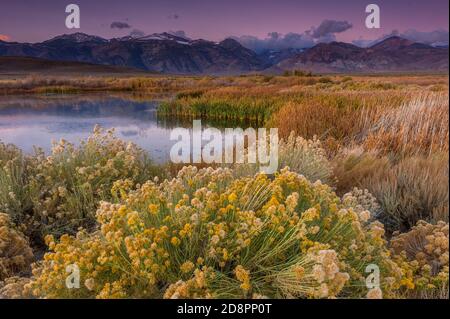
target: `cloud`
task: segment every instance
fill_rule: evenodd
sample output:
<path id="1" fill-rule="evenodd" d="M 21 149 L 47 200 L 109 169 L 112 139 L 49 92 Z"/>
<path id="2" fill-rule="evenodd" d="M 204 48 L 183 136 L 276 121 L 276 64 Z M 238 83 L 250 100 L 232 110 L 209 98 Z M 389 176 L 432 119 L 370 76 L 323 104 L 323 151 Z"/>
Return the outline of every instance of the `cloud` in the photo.
<path id="1" fill-rule="evenodd" d="M 169 33 L 176 36 L 186 39 L 190 39 L 191 38 L 187 36 L 186 32 L 182 30 L 177 30 L 179 31 L 171 31 L 167 32 Z"/>
<path id="2" fill-rule="evenodd" d="M 412 29 L 410 29 L 403 32 L 396 30 L 391 31 L 389 34 L 385 34 L 379 38 L 373 40 L 363 39 L 361 38 L 357 40 L 352 41 L 352 43 L 361 47 L 369 47 L 386 39 L 393 36 L 398 36 L 410 40 L 410 41 L 422 43 L 430 45 L 449 45 L 449 32 L 445 30 L 436 30 L 428 32 L 423 32 Z"/>
<path id="3" fill-rule="evenodd" d="M 357 46 L 362 47 L 364 47 L 362 48 L 368 47 L 374 44 L 375 44 L 374 40 L 369 40 L 361 38 L 360 38 L 356 40 L 351 41 L 353 42 L 351 43 Z"/>
<path id="4" fill-rule="evenodd" d="M 130 33 L 129 36 L 131 36 L 135 38 L 141 37 L 145 36 L 145 33 L 141 30 L 137 29 L 133 29 Z"/>
<path id="5" fill-rule="evenodd" d="M 238 37 L 231 37 L 238 41 L 244 46 L 256 52 L 262 52 L 268 50 L 280 50 L 290 48 L 301 48 L 310 47 L 314 45 L 314 39 L 310 35 L 306 34 L 290 33 L 283 35 L 277 32 L 270 32 L 264 40 L 254 36 L 247 35 Z"/>
<path id="6" fill-rule="evenodd" d="M 115 21 L 111 23 L 110 28 L 112 29 L 116 28 L 119 29 L 123 29 L 132 28 L 130 27 L 132 26 L 125 22 Z"/>
<path id="7" fill-rule="evenodd" d="M 288 33 L 284 35 L 277 32 L 269 32 L 266 38 L 263 39 L 253 36 L 246 35 L 238 37 L 231 37 L 239 41 L 244 46 L 258 53 L 268 50 L 280 50 L 289 48 L 293 48 L 297 49 L 311 47 L 320 42 L 330 42 L 335 41 L 335 34 L 343 32 L 351 28 L 353 26 L 347 21 L 324 20 L 318 27 L 314 27 L 302 33 Z"/>
<path id="8" fill-rule="evenodd" d="M 9 41 L 10 39 L 10 37 L 9 36 L 4 34 L 0 34 L 0 40 L 3 41 Z"/>
<path id="9" fill-rule="evenodd" d="M 351 28 L 352 28 L 352 24 L 347 21 L 325 20 L 316 28 L 312 28 L 312 36 L 317 39 L 320 38 L 324 37 L 328 37 L 333 34 L 343 32 Z"/>
<path id="10" fill-rule="evenodd" d="M 410 29 L 401 34 L 400 36 L 404 37 L 412 41 L 417 42 L 423 43 L 431 45 L 436 44 L 449 44 L 449 32 L 445 30 L 436 30 L 429 32 L 422 32 L 412 29 Z"/>

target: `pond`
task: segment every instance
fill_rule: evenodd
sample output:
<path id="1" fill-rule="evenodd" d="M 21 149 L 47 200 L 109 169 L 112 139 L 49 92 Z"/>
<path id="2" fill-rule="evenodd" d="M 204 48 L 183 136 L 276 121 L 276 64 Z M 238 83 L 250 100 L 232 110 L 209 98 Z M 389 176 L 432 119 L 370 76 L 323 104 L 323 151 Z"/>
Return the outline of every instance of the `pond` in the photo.
<path id="1" fill-rule="evenodd" d="M 169 158 L 170 149 L 177 141 L 170 141 L 170 133 L 173 128 L 178 127 L 192 128 L 192 120 L 166 119 L 157 118 L 157 109 L 159 101 L 151 98 L 126 94 L 103 94 L 77 95 L 34 95 L 12 96 L 0 96 L 0 142 L 11 143 L 17 146 L 27 153 L 32 153 L 35 146 L 50 152 L 53 141 L 58 141 L 62 138 L 76 144 L 81 140 L 87 138 L 97 124 L 106 129 L 114 128 L 116 136 L 121 139 L 133 142 L 149 152 L 152 158 L 159 163 L 166 162 Z M 219 128 L 230 127 L 250 127 L 244 123 L 224 123 L 208 121 L 202 119 L 202 128 L 214 126 Z"/>
<path id="2" fill-rule="evenodd" d="M 124 140 L 131 141 L 150 152 L 153 159 L 158 162 L 163 162 L 168 159 L 169 151 L 174 142 L 170 140 L 170 128 L 174 123 L 169 124 L 165 121 L 158 121 L 156 112 L 159 101 L 126 95 L 97 94 L 93 95 L 40 95 L 18 96 L 0 96 L 0 142 L 15 144 L 25 152 L 32 153 L 34 145 L 50 152 L 52 140 L 57 141 L 63 138 L 71 142 L 76 143 L 90 135 L 97 124 L 106 129 L 115 128 L 115 135 Z"/>

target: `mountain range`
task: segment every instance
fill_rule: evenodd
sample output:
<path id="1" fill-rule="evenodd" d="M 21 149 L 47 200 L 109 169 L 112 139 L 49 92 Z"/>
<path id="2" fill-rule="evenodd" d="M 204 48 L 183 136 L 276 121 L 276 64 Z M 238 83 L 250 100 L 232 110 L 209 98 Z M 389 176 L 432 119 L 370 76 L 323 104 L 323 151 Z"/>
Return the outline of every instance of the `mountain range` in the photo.
<path id="1" fill-rule="evenodd" d="M 109 40 L 96 36 L 79 33 L 62 35 L 40 43 L 21 43 L 0 41 L 0 56 L 31 57 L 54 61 L 73 61 L 92 64 L 124 67 L 167 74 L 238 74 L 256 72 L 278 73 L 287 70 L 297 69 L 311 71 L 315 73 L 361 73 L 384 72 L 448 72 L 449 65 L 448 47 L 436 47 L 414 42 L 395 36 L 384 40 L 368 48 L 363 48 L 343 42 L 320 43 L 311 48 L 299 49 L 290 48 L 278 51 L 267 51 L 258 54 L 244 47 L 236 40 L 228 38 L 220 42 L 209 41 L 201 39 L 193 40 L 167 33 L 153 34 L 148 36 L 115 38 Z"/>

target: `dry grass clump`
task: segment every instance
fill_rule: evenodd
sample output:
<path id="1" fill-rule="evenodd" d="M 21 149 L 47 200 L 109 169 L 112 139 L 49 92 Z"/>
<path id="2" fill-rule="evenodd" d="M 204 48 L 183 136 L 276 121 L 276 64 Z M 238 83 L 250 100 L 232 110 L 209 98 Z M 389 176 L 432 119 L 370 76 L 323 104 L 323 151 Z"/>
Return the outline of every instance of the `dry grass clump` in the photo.
<path id="1" fill-rule="evenodd" d="M 367 149 L 375 149 L 384 153 L 407 154 L 431 154 L 435 152 L 444 152 L 449 150 L 449 102 L 447 93 L 428 93 L 414 96 L 413 98 L 400 106 L 401 107 L 386 110 L 384 105 L 380 105 L 376 108 L 366 108 L 362 118 L 364 145 Z"/>
<path id="2" fill-rule="evenodd" d="M 338 155 L 332 159 L 333 175 L 336 179 L 335 186 L 338 194 L 342 195 L 352 190 L 353 187 L 364 188 L 366 184 L 362 182 L 376 173 L 383 174 L 380 172 L 385 172 L 390 166 L 390 160 L 386 157 L 381 157 L 375 152 L 367 152 L 361 147 L 355 147 L 353 148 L 348 148 L 342 149 Z"/>
<path id="3" fill-rule="evenodd" d="M 385 170 L 374 171 L 373 174 L 361 180 L 361 185 L 369 190 L 378 200 L 382 208 L 382 212 L 379 217 L 384 222 L 386 227 L 392 231 L 398 230 L 406 231 L 416 224 L 420 220 L 425 220 L 431 222 L 436 222 L 442 220 L 448 222 L 449 218 L 449 189 L 448 185 L 449 177 L 448 154 L 437 154 L 429 157 L 417 157 L 407 158 L 391 166 Z"/>
<path id="4" fill-rule="evenodd" d="M 372 152 L 364 152 L 360 147 L 343 153 L 333 160 L 333 170 L 336 180 L 337 190 L 340 195 L 350 191 L 354 186 L 368 190 L 377 200 L 381 207 L 378 217 L 390 232 L 398 230 L 407 231 L 420 220 L 426 220 L 430 222 L 436 222 L 440 220 L 448 221 L 449 207 L 449 191 L 448 184 L 449 176 L 448 153 L 437 153 L 431 156 L 417 156 L 404 158 L 398 162 Z"/>
<path id="5" fill-rule="evenodd" d="M 395 91 L 389 94 L 384 93 L 364 92 L 352 91 L 348 90 L 346 91 L 325 93 L 313 93 L 305 94 L 304 98 L 288 102 L 275 113 L 273 115 L 269 124 L 273 127 L 278 127 L 280 131 L 280 136 L 285 137 L 289 135 L 293 130 L 297 135 L 307 138 L 318 136 L 321 140 L 332 139 L 342 142 L 348 142 L 361 132 L 362 127 L 359 125 L 361 116 L 364 109 L 369 109 L 381 104 L 389 106 L 399 105 L 405 98 L 405 96 Z"/>
<path id="6" fill-rule="evenodd" d="M 434 225 L 420 220 L 408 233 L 398 234 L 391 240 L 390 246 L 396 260 L 401 267 L 404 277 L 402 281 L 403 295 L 408 298 L 449 299 L 449 224 L 441 221 Z"/>
<path id="7" fill-rule="evenodd" d="M 6 214 L 0 213 L 0 282 L 7 278 L 30 270 L 30 266 L 33 259 L 33 253 L 27 240 L 21 232 L 15 228 L 11 221 L 10 217 Z"/>
<path id="8" fill-rule="evenodd" d="M 367 264 L 376 263 L 383 271 L 381 287 L 385 296 L 391 296 L 401 270 L 389 259 L 382 225 L 377 222 L 369 223 L 367 212 L 360 213 L 343 205 L 330 187 L 319 182 L 313 183 L 296 173 L 284 169 L 272 180 L 262 174 L 251 177 L 235 179 L 229 169 L 197 169 L 193 167 L 184 167 L 175 179 L 158 182 L 150 181 L 130 192 L 126 181 L 116 183 L 114 190 L 118 200 L 117 204 L 103 202 L 97 213 L 99 231 L 89 234 L 82 230 L 76 237 L 65 235 L 58 241 L 49 236 L 47 242 L 51 250 L 34 269 L 33 291 L 36 296 L 51 298 L 256 298 L 263 296 L 277 298 L 295 297 L 303 298 L 362 297 L 366 295 L 364 268 Z M 67 289 L 64 285 L 67 265 L 77 264 L 81 277 L 81 289 Z"/>

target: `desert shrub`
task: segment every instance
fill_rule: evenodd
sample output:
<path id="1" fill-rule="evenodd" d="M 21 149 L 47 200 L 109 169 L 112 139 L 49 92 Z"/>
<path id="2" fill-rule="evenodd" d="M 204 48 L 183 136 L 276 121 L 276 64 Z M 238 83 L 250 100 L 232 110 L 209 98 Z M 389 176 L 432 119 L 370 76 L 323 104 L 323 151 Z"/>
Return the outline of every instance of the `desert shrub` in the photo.
<path id="1" fill-rule="evenodd" d="M 319 180 L 324 183 L 329 183 L 332 179 L 332 168 L 331 164 L 328 160 L 324 150 L 320 141 L 316 138 L 309 140 L 304 139 L 301 137 L 297 137 L 292 133 L 288 138 L 279 140 L 278 151 L 278 168 L 281 169 L 287 167 L 292 171 L 302 175 L 312 182 Z M 241 177 L 255 175 L 259 170 L 259 165 L 251 164 L 234 164 L 233 169 L 234 176 Z"/>
<path id="2" fill-rule="evenodd" d="M 396 235 L 391 241 L 390 245 L 396 261 L 401 266 L 403 274 L 403 278 L 401 282 L 403 296 L 410 298 L 425 298 L 434 299 L 438 298 L 449 299 L 449 224 L 441 221 L 435 225 L 427 223 L 424 221 L 419 221 L 409 232 Z"/>
<path id="3" fill-rule="evenodd" d="M 21 277 L 13 276 L 15 277 L 10 277 L 1 282 L 0 283 L 0 299 L 29 299 L 33 298 L 33 296 L 30 287 L 31 279 L 27 277 Z"/>
<path id="4" fill-rule="evenodd" d="M 382 225 L 377 222 L 369 223 L 367 212 L 360 214 L 342 204 L 330 187 L 319 182 L 313 183 L 296 173 L 284 169 L 272 180 L 265 175 L 235 179 L 229 169 L 197 169 L 193 167 L 184 167 L 176 178 L 158 183 L 150 181 L 132 191 L 128 181 L 117 182 L 113 188 L 118 203 L 103 202 L 96 214 L 100 229 L 91 235 L 82 230 L 75 236 L 63 235 L 59 241 L 50 236 L 46 238 L 50 251 L 34 269 L 33 287 L 35 296 L 55 298 L 73 297 L 90 298 L 162 298 L 239 298 L 278 297 L 319 298 L 340 296 L 347 297 L 362 297 L 366 295 L 364 268 L 367 264 L 376 263 L 383 271 L 382 289 L 387 297 L 399 278 L 400 270 L 389 258 Z M 81 289 L 65 289 L 66 266 L 76 264 L 80 270 Z"/>
<path id="5" fill-rule="evenodd" d="M 0 282 L 9 277 L 29 270 L 33 257 L 32 251 L 27 240 L 21 232 L 15 228 L 8 214 L 0 213 Z"/>
<path id="6" fill-rule="evenodd" d="M 14 146 L 0 143 L 0 211 L 9 214 L 15 222 L 19 222 L 23 220 L 25 213 L 31 209 L 32 205 L 27 185 L 27 168 L 28 164 L 26 159 L 20 150 Z"/>
<path id="7" fill-rule="evenodd" d="M 135 145 L 122 141 L 115 137 L 113 131 L 106 132 L 97 126 L 93 134 L 86 140 L 81 141 L 80 145 L 76 146 L 63 140 L 54 145 L 50 156 L 46 156 L 42 153 L 35 155 L 36 164 L 29 178 L 29 186 L 33 203 L 33 222 L 39 234 L 53 233 L 57 235 L 68 232 L 73 233 L 81 226 L 90 228 L 95 220 L 94 216 L 98 201 L 111 198 L 110 190 L 115 181 L 122 178 L 128 178 L 137 183 L 147 180 L 152 176 L 154 169 L 146 153 Z"/>
<path id="8" fill-rule="evenodd" d="M 355 187 L 352 191 L 347 193 L 343 195 L 342 201 L 345 206 L 354 208 L 357 212 L 361 213 L 365 211 L 369 211 L 372 218 L 376 218 L 380 212 L 380 206 L 378 203 L 376 198 L 366 189 L 362 190 Z"/>
<path id="9" fill-rule="evenodd" d="M 449 210 L 449 189 L 448 185 L 449 177 L 448 154 L 438 154 L 428 157 L 415 157 L 407 158 L 382 170 L 375 171 L 373 174 L 362 179 L 360 183 L 363 188 L 367 188 L 377 199 L 381 206 L 381 212 L 379 217 L 390 231 L 400 230 L 405 231 L 412 227 L 420 220 L 425 220 L 431 222 L 436 222 L 442 220 L 448 222 Z"/>
<path id="10" fill-rule="evenodd" d="M 328 184 L 331 180 L 332 172 L 332 167 L 326 156 L 325 151 L 322 147 L 321 142 L 315 137 L 311 140 L 307 140 L 301 137 L 296 137 L 293 132 L 292 132 L 286 140 L 281 140 L 279 144 L 279 168 L 289 167 L 291 171 L 293 171 L 303 175 L 309 180 L 313 182 L 319 180 L 324 183 Z"/>

